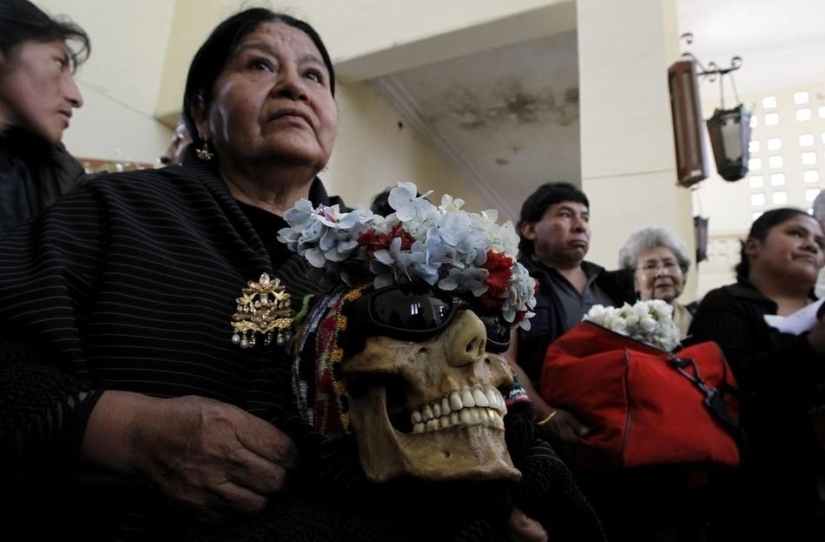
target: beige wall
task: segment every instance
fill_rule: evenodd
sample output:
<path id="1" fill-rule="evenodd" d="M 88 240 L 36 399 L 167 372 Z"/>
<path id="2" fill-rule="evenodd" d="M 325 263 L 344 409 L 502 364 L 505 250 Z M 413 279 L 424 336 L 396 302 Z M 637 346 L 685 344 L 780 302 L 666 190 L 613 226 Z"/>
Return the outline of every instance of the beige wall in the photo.
<path id="1" fill-rule="evenodd" d="M 240 6 L 265 5 L 303 19 L 312 24 L 323 38 L 334 62 L 338 66 L 385 51 L 395 49 L 440 35 L 472 27 L 539 8 L 564 3 L 559 0 L 452 0 L 351 0 L 343 1 L 321 0 L 304 0 L 300 2 L 272 2 L 254 1 L 241 4 L 236 0 L 176 0 L 172 32 L 167 49 L 163 83 L 157 106 L 157 116 L 165 118 L 173 118 L 178 109 L 185 75 L 190 59 L 210 29 L 227 16 L 237 11 Z M 394 69 L 399 70 L 413 67 L 416 63 L 427 62 L 426 51 L 417 51 L 415 55 L 394 56 Z M 476 43 L 480 38 L 496 44 L 497 36 L 492 32 L 485 36 L 473 36 Z M 346 69 L 339 69 L 342 79 L 346 79 Z M 456 44 L 451 44 L 457 53 L 461 54 Z M 381 60 L 370 58 L 372 64 Z M 439 53 L 444 54 L 443 45 Z"/>
<path id="2" fill-rule="evenodd" d="M 400 182 L 414 182 L 421 192 L 433 190 L 435 198 L 430 199 L 437 204 L 443 194 L 447 193 L 465 200 L 467 210 L 478 212 L 487 208 L 480 198 L 412 129 L 406 126 L 399 128 L 399 117 L 371 88 L 367 83 L 340 84 L 336 96 L 339 108 L 339 131 L 333 155 L 327 170 L 320 175 L 331 193 L 341 195 L 349 206 L 360 204 L 368 207 L 373 195 Z"/>
<path id="3" fill-rule="evenodd" d="M 92 41 L 92 55 L 76 76 L 85 101 L 85 106 L 76 112 L 64 140 L 69 151 L 78 156 L 106 159 L 154 162 L 167 143 L 171 132 L 153 118 L 161 85 L 162 69 L 174 3 L 167 0 L 143 0 L 136 2 L 129 0 L 35 0 L 36 4 L 52 15 L 67 15 L 86 30 Z"/>
<path id="4" fill-rule="evenodd" d="M 600 0 L 578 0 L 581 114 L 582 187 L 590 198 L 593 235 L 589 259 L 609 268 L 616 268 L 619 250 L 632 232 L 642 227 L 657 225 L 672 229 L 684 240 L 691 254 L 695 254 L 690 191 L 676 186 L 676 166 L 666 69 L 678 56 L 675 0 L 626 0 L 622 2 L 604 2 Z M 682 301 L 693 301 L 696 289 L 696 272 L 692 267 Z"/>

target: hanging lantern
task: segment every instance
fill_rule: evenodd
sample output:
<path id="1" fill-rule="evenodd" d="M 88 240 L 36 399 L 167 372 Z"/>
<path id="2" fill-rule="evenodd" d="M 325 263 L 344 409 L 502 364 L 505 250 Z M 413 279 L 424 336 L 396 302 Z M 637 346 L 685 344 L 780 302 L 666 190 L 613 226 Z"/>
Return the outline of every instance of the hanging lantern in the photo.
<path id="1" fill-rule="evenodd" d="M 727 181 L 736 181 L 745 177 L 748 172 L 749 146 L 751 132 L 750 123 L 751 113 L 746 110 L 743 103 L 733 109 L 716 109 L 712 117 L 706 122 L 717 169 L 720 176 Z"/>
<path id="2" fill-rule="evenodd" d="M 745 177 L 748 172 L 749 148 L 751 131 L 750 124 L 751 114 L 741 103 L 733 109 L 726 109 L 724 103 L 724 78 L 729 75 L 736 101 L 739 101 L 732 73 L 742 66 L 742 58 L 738 56 L 732 57 L 730 66 L 722 67 L 711 61 L 706 68 L 691 53 L 683 53 L 683 58 L 693 62 L 702 69 L 695 74 L 697 78 L 707 78 L 710 82 L 719 79 L 720 107 L 715 110 L 713 115 L 706 123 L 717 170 L 720 176 L 727 181 L 736 181 Z M 686 33 L 681 36 L 688 44 L 692 43 L 693 37 L 692 33 Z"/>

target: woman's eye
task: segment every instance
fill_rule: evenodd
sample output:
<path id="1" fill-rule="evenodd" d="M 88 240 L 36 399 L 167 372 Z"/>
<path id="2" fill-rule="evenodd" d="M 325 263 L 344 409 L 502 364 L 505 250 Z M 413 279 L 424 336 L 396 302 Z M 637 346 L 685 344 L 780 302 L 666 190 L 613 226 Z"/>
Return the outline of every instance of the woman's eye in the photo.
<path id="1" fill-rule="evenodd" d="M 247 67 L 251 69 L 257 70 L 261 70 L 272 71 L 272 65 L 267 60 L 261 59 L 252 59 L 247 63 Z"/>
<path id="2" fill-rule="evenodd" d="M 323 74 L 319 70 L 315 69 L 311 69 L 306 71 L 305 75 L 307 78 L 318 83 L 322 83 L 324 80 Z"/>

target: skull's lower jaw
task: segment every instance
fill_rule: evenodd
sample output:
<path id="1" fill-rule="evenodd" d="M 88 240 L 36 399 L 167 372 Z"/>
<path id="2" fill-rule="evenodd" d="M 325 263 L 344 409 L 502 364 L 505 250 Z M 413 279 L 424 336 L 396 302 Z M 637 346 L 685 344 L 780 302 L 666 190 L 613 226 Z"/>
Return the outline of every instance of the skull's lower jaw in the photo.
<path id="1" fill-rule="evenodd" d="M 386 407 L 386 393 L 383 387 L 370 387 L 359 399 L 350 399 L 350 418 L 358 443 L 361 462 L 367 476 L 372 482 L 384 482 L 403 477 L 410 477 L 435 481 L 466 480 L 521 479 L 521 474 L 513 465 L 506 447 L 503 429 L 484 425 L 455 426 L 439 430 L 416 434 L 403 433 L 394 428 L 389 419 Z"/>

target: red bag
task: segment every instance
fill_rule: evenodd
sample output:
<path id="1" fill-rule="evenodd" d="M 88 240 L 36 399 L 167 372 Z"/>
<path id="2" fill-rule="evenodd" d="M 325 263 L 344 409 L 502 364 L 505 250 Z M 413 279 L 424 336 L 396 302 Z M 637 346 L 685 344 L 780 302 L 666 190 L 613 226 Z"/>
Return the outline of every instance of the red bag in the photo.
<path id="1" fill-rule="evenodd" d="M 590 428 L 590 434 L 580 438 L 586 449 L 572 461 L 581 467 L 600 468 L 710 461 L 727 465 L 738 465 L 740 458 L 737 440 L 738 405 L 734 395 L 736 383 L 722 352 L 715 342 L 706 342 L 689 347 L 672 354 L 616 333 L 586 320 L 575 326 L 551 344 L 547 352 L 541 377 L 542 395 L 550 405 L 569 411 Z"/>

